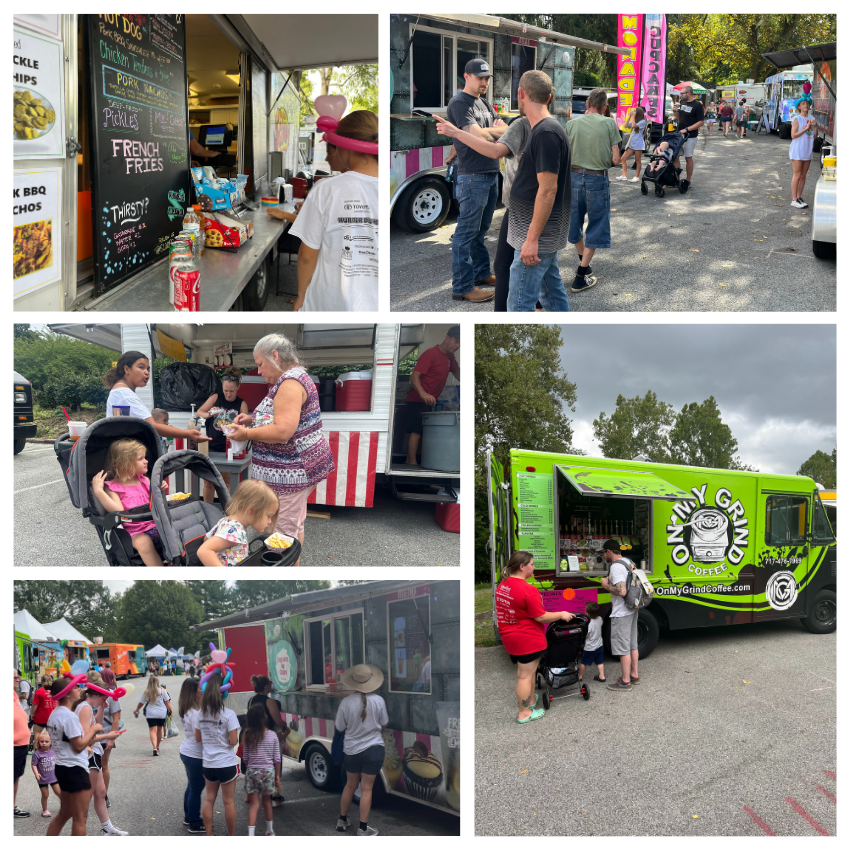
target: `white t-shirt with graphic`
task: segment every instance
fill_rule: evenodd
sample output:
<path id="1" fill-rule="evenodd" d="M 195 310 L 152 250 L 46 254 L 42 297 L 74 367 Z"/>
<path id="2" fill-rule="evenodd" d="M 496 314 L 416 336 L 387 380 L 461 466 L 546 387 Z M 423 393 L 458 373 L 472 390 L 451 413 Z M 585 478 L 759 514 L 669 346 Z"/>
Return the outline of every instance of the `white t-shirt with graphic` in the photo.
<path id="1" fill-rule="evenodd" d="M 203 766 L 215 768 L 232 766 L 238 763 L 234 745 L 230 744 L 229 731 L 239 730 L 240 726 L 235 712 L 225 707 L 218 715 L 210 715 L 205 712 L 199 712 L 196 723 L 201 732 L 203 755 Z"/>
<path id="2" fill-rule="evenodd" d="M 139 398 L 135 392 L 125 387 L 113 387 L 108 395 L 106 408 L 107 412 L 106 416 L 112 416 L 112 410 L 113 406 L 130 406 L 129 415 L 132 416 L 147 419 L 151 417 L 151 412 Z"/>
<path id="3" fill-rule="evenodd" d="M 305 297 L 302 311 L 377 311 L 379 307 L 378 260 L 379 251 L 378 226 L 379 179 L 354 172 L 347 172 L 335 177 L 323 179 L 316 183 L 307 198 L 290 232 L 310 248 L 319 251 L 317 266 Z"/>
<path id="4" fill-rule="evenodd" d="M 75 752 L 68 740 L 83 736 L 83 730 L 78 716 L 65 706 L 58 706 L 50 715 L 46 727 L 51 739 L 51 745 L 56 755 L 56 764 L 65 767 L 77 766 L 84 768 L 88 773 L 88 752 L 85 747 L 81 752 Z"/>

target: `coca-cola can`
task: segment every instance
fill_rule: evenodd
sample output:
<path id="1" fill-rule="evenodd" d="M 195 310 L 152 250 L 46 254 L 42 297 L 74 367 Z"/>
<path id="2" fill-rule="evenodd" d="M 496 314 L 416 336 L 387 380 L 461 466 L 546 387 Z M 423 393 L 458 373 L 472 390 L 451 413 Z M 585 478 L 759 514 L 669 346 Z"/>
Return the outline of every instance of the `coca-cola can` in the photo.
<path id="1" fill-rule="evenodd" d="M 179 312 L 197 312 L 200 308 L 200 271 L 192 261 L 187 262 L 178 262 L 173 265 L 170 272 L 171 285 L 174 293 L 174 309 Z"/>

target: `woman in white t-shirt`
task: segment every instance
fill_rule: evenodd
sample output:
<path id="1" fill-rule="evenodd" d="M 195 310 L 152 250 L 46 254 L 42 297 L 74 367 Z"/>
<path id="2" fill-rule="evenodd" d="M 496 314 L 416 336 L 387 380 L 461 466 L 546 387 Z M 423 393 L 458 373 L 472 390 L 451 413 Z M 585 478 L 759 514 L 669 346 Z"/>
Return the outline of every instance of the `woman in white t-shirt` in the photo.
<path id="1" fill-rule="evenodd" d="M 198 679 L 188 678 L 183 682 L 178 702 L 178 714 L 183 725 L 184 738 L 180 746 L 180 754 L 187 776 L 187 785 L 184 795 L 184 820 L 188 825 L 188 832 L 202 835 L 205 831 L 201 815 L 201 796 L 205 783 L 202 771 L 203 767 L 203 755 L 202 744 L 196 740 L 195 733 L 199 713 L 198 709 L 202 695 Z"/>
<path id="2" fill-rule="evenodd" d="M 149 734 L 154 756 L 159 756 L 159 748 L 162 739 L 167 717 L 171 714 L 171 708 L 170 697 L 166 689 L 160 686 L 159 679 L 155 676 L 151 676 L 135 711 L 133 716 L 137 717 L 144 706 L 144 713 L 149 729 Z"/>
<path id="3" fill-rule="evenodd" d="M 342 763 L 348 779 L 340 800 L 340 813 L 336 828 L 338 832 L 345 832 L 349 826 L 347 814 L 354 794 L 359 784 L 361 792 L 358 835 L 367 836 L 377 835 L 378 831 L 368 825 L 374 782 L 383 765 L 385 754 L 383 730 L 389 723 L 386 705 L 382 697 L 374 693 L 383 683 L 385 675 L 376 667 L 369 664 L 360 664 L 347 669 L 340 677 L 340 681 L 346 688 L 358 692 L 343 699 L 338 708 L 335 723 L 336 730 L 345 733 L 343 748 L 344 758 Z"/>
<path id="4" fill-rule="evenodd" d="M 128 408 L 120 415 L 127 415 L 144 419 L 150 423 L 161 437 L 189 439 L 199 442 L 209 442 L 210 438 L 197 429 L 182 429 L 155 422 L 150 411 L 136 394 L 136 390 L 147 385 L 151 377 L 151 368 L 149 358 L 144 353 L 136 351 L 127 351 L 120 357 L 115 367 L 109 370 L 102 379 L 105 386 L 110 389 L 107 401 L 107 416 L 113 416 L 113 407 Z"/>
<path id="5" fill-rule="evenodd" d="M 793 172 L 792 181 L 792 197 L 791 206 L 802 209 L 809 206 L 802 198 L 802 193 L 805 187 L 807 175 L 811 162 L 814 142 L 818 134 L 818 127 L 815 119 L 810 117 L 809 112 L 811 104 L 808 100 L 802 99 L 797 104 L 798 113 L 791 122 L 791 143 L 789 151 Z"/>
<path id="6" fill-rule="evenodd" d="M 228 835 L 233 836 L 236 828 L 235 781 L 238 775 L 238 759 L 235 752 L 240 726 L 235 712 L 224 706 L 221 691 L 222 677 L 216 673 L 205 684 L 195 728 L 195 741 L 202 744 L 202 770 L 206 790 L 203 808 L 203 820 L 207 836 L 213 836 L 214 805 L 221 786 Z"/>
<path id="7" fill-rule="evenodd" d="M 640 182 L 642 152 L 646 149 L 643 135 L 646 125 L 644 107 L 637 107 L 629 110 L 627 122 L 631 130 L 628 146 L 621 156 L 622 174 L 615 179 L 627 182 L 627 161 L 630 155 L 634 152 L 636 169 L 636 174 L 630 182 Z"/>
<path id="8" fill-rule="evenodd" d="M 343 164 L 344 173 L 315 182 L 290 232 L 303 241 L 297 258 L 298 294 L 293 308 L 297 311 L 375 311 L 379 310 L 378 283 L 378 206 L 379 190 L 378 167 L 378 116 L 368 110 L 359 110 L 348 114 L 323 138 L 336 149 L 336 157 Z M 333 121 L 324 116 L 317 122 L 320 130 L 333 126 Z M 278 218 L 287 217 L 275 208 L 269 208 L 269 215 Z"/>

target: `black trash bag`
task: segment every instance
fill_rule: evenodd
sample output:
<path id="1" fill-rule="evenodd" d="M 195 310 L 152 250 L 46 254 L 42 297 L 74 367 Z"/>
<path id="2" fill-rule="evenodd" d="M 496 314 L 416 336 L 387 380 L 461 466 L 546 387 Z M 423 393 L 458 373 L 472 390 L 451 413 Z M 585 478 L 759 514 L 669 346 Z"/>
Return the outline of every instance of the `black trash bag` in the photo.
<path id="1" fill-rule="evenodd" d="M 160 383 L 162 402 L 165 409 L 172 410 L 190 410 L 193 403 L 197 411 L 212 394 L 216 393 L 223 399 L 223 392 L 221 382 L 212 368 L 203 364 L 196 364 L 177 362 L 167 366 L 160 372 Z"/>

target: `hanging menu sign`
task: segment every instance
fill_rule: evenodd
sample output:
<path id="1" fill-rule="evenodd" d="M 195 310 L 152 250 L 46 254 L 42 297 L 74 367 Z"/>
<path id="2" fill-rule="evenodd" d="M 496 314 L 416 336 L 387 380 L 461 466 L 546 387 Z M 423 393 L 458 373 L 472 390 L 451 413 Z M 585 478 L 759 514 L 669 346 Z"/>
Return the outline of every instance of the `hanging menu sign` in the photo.
<path id="1" fill-rule="evenodd" d="M 554 520 L 554 484 L 552 475 L 539 473 L 517 473 L 517 525 L 518 549 L 530 551 L 534 556 L 536 570 L 555 570 L 557 561 Z"/>
<path id="2" fill-rule="evenodd" d="M 108 14 L 87 16 L 91 85 L 93 223 L 96 294 L 100 294 L 167 255 L 170 239 L 180 231 L 189 197 L 189 144 L 187 118 L 184 15 Z"/>

